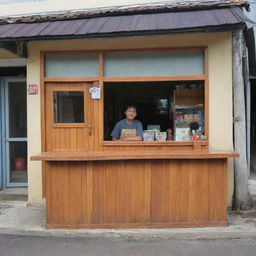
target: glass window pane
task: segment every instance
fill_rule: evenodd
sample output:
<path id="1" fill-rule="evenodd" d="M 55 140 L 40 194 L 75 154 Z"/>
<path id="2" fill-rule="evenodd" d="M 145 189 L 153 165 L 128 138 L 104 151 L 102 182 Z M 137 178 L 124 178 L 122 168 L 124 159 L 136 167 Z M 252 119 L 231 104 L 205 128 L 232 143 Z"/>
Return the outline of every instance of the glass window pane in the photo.
<path id="1" fill-rule="evenodd" d="M 48 77 L 91 77 L 98 76 L 98 54 L 92 53 L 86 54 L 50 54 L 45 56 L 45 76 Z"/>
<path id="2" fill-rule="evenodd" d="M 204 74 L 204 57 L 203 50 L 184 50 L 182 51 L 156 51 L 150 52 L 146 51 L 142 52 L 116 52 L 106 53 L 104 56 L 104 70 L 105 76 L 112 76 L 116 77 L 129 76 L 170 76 L 193 75 L 200 75 Z"/>
<path id="3" fill-rule="evenodd" d="M 54 109 L 54 122 L 57 123 L 83 123 L 84 121 L 84 92 L 80 91 L 57 91 L 53 93 Z"/>
<path id="4" fill-rule="evenodd" d="M 10 82 L 8 85 L 9 91 L 8 89 L 9 103 L 9 137 L 27 137 L 27 113 L 26 108 L 27 110 L 26 101 L 26 83 L 24 82 Z"/>
<path id="5" fill-rule="evenodd" d="M 27 142 L 9 142 L 10 164 L 10 182 L 13 183 L 27 183 Z"/>

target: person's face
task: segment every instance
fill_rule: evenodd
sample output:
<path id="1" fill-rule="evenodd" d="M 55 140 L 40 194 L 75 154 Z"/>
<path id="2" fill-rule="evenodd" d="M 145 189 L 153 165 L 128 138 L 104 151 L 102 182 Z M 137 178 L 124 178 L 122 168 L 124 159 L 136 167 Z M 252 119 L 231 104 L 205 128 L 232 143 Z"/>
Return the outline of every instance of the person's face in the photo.
<path id="1" fill-rule="evenodd" d="M 134 120 L 137 115 L 136 109 L 132 107 L 128 108 L 125 112 L 126 118 L 129 120 Z"/>

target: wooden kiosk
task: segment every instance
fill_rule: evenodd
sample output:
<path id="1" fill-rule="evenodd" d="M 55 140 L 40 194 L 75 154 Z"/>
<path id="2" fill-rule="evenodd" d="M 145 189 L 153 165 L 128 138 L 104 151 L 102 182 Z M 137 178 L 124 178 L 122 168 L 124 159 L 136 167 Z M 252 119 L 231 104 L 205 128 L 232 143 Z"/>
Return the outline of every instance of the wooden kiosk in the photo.
<path id="1" fill-rule="evenodd" d="M 111 101 L 106 102 L 108 98 L 106 89 L 109 83 L 113 86 L 135 86 L 139 83 L 156 83 L 152 86 L 152 95 L 156 94 L 153 90 L 162 81 L 162 87 L 172 86 L 176 83 L 199 83 L 203 84 L 205 127 L 204 135 L 208 138 L 209 132 L 209 97 L 207 47 L 196 47 L 187 49 L 151 49 L 150 52 L 169 52 L 171 57 L 172 51 L 199 51 L 202 57 L 202 72 L 194 73 L 161 75 L 157 74 L 138 76 L 108 74 L 110 69 L 107 65 L 111 62 L 111 53 L 103 51 L 90 53 L 72 53 L 82 55 L 96 57 L 97 66 L 96 75 L 88 75 L 84 77 L 56 77 L 47 69 L 51 56 L 60 56 L 64 52 L 43 52 L 41 57 L 42 65 L 42 112 L 43 154 L 31 157 L 32 160 L 42 160 L 44 164 L 47 228 L 123 228 L 146 227 L 181 227 L 222 226 L 227 225 L 227 158 L 238 157 L 236 153 L 229 151 L 218 151 L 210 150 L 208 140 L 150 142 L 142 141 L 136 142 L 114 141 L 107 140 L 108 122 L 106 112 L 114 108 L 118 110 L 118 106 L 108 107 Z M 101 97 L 94 99 L 91 94 L 90 88 L 101 88 Z M 147 54 L 147 50 L 138 50 L 132 52 L 137 55 L 142 52 Z M 65 101 L 67 96 L 73 95 L 74 101 Z M 123 51 L 124 57 L 119 65 L 125 64 L 125 55 L 128 51 Z M 82 110 L 77 110 L 77 104 L 82 105 Z M 118 93 L 116 98 L 123 98 Z"/>

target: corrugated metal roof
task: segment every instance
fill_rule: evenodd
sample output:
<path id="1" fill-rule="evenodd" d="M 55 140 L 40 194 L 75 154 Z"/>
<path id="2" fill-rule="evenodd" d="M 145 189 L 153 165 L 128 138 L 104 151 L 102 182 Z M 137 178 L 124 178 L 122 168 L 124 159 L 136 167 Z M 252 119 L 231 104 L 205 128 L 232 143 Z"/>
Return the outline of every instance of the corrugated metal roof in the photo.
<path id="1" fill-rule="evenodd" d="M 175 32 L 202 31 L 214 29 L 227 30 L 238 26 L 242 26 L 251 21 L 245 16 L 242 9 L 238 7 L 230 8 L 176 12 L 162 13 L 115 16 L 81 19 L 44 22 L 31 23 L 11 24 L 0 25 L 0 39 L 5 40 L 40 40 L 49 39 L 72 38 L 91 37 L 116 36 L 138 34 L 170 33 Z"/>

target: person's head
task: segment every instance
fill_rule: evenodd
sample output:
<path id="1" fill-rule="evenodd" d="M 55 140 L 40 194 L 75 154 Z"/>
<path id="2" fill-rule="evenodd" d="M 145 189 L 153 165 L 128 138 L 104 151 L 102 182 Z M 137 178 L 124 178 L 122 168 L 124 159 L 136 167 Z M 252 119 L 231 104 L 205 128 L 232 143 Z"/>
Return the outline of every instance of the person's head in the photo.
<path id="1" fill-rule="evenodd" d="M 126 117 L 126 119 L 130 120 L 134 120 L 136 118 L 137 114 L 137 107 L 134 105 L 127 105 L 125 109 L 125 112 L 124 113 Z"/>

